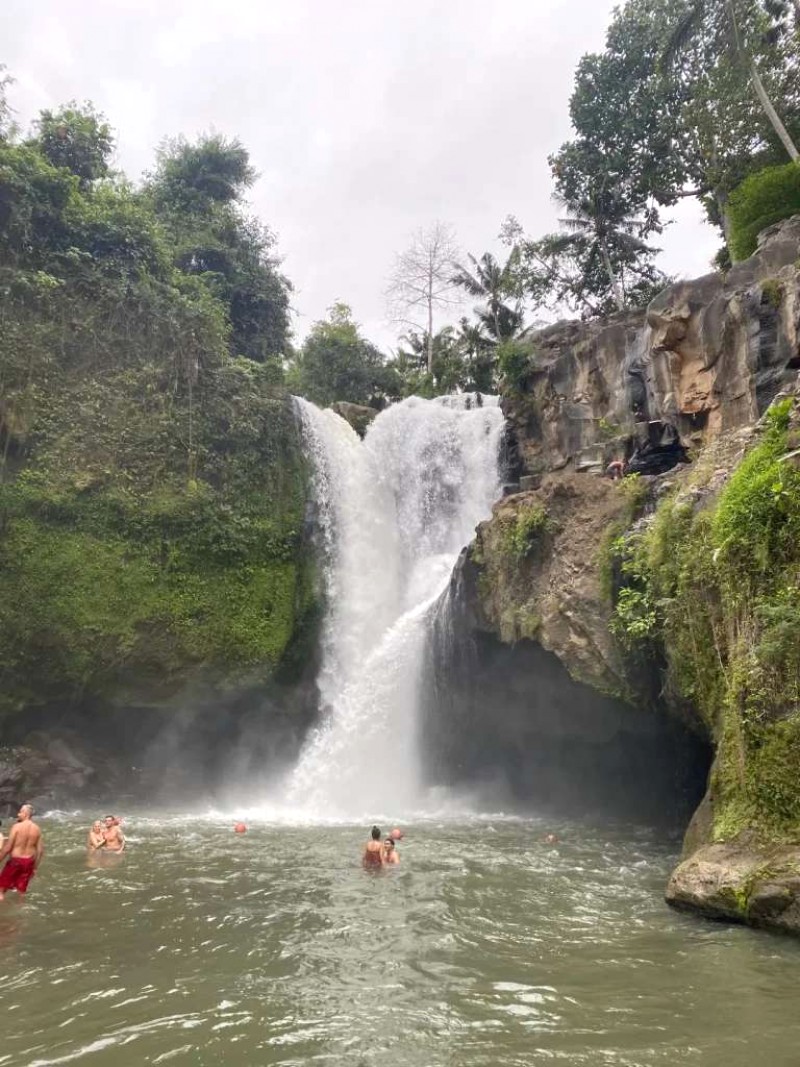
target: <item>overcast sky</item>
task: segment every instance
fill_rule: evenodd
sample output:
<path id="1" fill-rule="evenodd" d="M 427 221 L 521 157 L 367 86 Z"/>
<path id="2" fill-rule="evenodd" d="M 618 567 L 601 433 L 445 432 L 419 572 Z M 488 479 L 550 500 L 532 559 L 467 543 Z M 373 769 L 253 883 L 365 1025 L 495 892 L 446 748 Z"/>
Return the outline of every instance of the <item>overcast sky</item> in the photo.
<path id="1" fill-rule="evenodd" d="M 556 227 L 547 156 L 570 136 L 568 105 L 574 68 L 583 52 L 601 49 L 614 0 L 188 0 L 0 0 L 0 60 L 17 80 L 9 99 L 23 128 L 42 108 L 89 98 L 107 116 L 117 132 L 117 165 L 135 179 L 152 165 L 155 147 L 166 136 L 214 131 L 242 139 L 260 176 L 251 193 L 252 210 L 277 231 L 285 271 L 295 284 L 296 332 L 301 337 L 337 298 L 351 304 L 368 337 L 388 347 L 397 331 L 387 323 L 383 293 L 392 261 L 415 229 L 439 220 L 453 225 L 461 248 L 478 254 L 498 248 L 496 237 L 503 218 L 513 212 L 533 237 Z M 695 204 L 683 204 L 680 221 L 663 237 L 662 268 L 686 276 L 705 273 L 718 241 Z"/>

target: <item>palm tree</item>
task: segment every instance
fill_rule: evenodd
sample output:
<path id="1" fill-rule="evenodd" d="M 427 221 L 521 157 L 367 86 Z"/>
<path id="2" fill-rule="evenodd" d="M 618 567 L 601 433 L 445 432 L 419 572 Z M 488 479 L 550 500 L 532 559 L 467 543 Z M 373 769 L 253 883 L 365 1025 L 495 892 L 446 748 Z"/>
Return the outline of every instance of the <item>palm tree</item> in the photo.
<path id="1" fill-rule="evenodd" d="M 521 330 L 523 319 L 522 304 L 517 276 L 518 252 L 514 248 L 505 263 L 501 265 L 491 253 L 485 253 L 478 259 L 470 253 L 468 257 L 472 265 L 472 270 L 456 263 L 456 272 L 452 277 L 452 282 L 465 290 L 472 296 L 485 302 L 474 310 L 494 344 L 515 336 Z M 513 305 L 506 302 L 510 296 L 514 298 Z"/>
<path id="2" fill-rule="evenodd" d="M 656 251 L 638 236 L 647 230 L 646 220 L 630 214 L 626 199 L 608 188 L 608 179 L 604 179 L 599 189 L 588 193 L 575 201 L 556 196 L 556 201 L 566 212 L 566 217 L 558 220 L 566 232 L 553 238 L 553 252 L 571 254 L 579 264 L 582 276 L 588 279 L 598 268 L 599 263 L 606 275 L 617 310 L 622 311 L 626 305 L 624 285 L 620 275 L 614 267 L 614 258 L 619 263 L 630 263 L 638 257 Z"/>
<path id="3" fill-rule="evenodd" d="M 722 15 L 729 29 L 735 55 L 746 69 L 751 86 L 768 119 L 791 159 L 797 163 L 800 158 L 798 150 L 769 97 L 753 58 L 743 43 L 740 24 L 736 8 L 736 0 L 689 0 L 686 10 L 670 34 L 661 59 L 662 68 L 671 65 L 689 40 L 699 34 L 702 26 L 710 21 L 713 15 Z M 800 19 L 800 10 L 795 0 L 794 7 Z"/>

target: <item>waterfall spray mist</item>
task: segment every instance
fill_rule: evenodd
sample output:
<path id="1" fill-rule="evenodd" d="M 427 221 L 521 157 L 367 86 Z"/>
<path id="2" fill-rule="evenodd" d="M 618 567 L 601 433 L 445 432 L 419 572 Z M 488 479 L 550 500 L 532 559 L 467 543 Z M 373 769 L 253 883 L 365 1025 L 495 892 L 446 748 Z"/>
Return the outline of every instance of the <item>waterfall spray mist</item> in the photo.
<path id="1" fill-rule="evenodd" d="M 307 451 L 312 461 L 327 605 L 319 686 L 324 718 L 306 744 L 286 789 L 285 804 L 303 817 L 352 818 L 420 809 L 422 792 L 417 733 L 419 688 L 432 607 L 445 588 L 460 550 L 471 540 L 476 524 L 487 516 L 499 492 L 498 460 L 504 419 L 495 399 L 460 396 L 429 401 L 413 397 L 379 414 L 362 442 L 341 417 L 298 399 Z"/>

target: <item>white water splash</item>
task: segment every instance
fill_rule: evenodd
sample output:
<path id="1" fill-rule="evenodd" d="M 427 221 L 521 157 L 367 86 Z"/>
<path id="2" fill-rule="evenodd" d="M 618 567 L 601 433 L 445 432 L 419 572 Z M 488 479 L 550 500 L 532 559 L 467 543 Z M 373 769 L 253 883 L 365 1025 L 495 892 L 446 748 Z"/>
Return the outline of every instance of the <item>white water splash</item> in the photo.
<path id="1" fill-rule="evenodd" d="M 479 406 L 472 397 L 461 396 L 428 401 L 413 397 L 379 414 L 362 442 L 341 417 L 298 399 L 307 451 L 312 459 L 328 608 L 323 634 L 323 659 L 319 682 L 324 721 L 310 737 L 287 786 L 284 804 L 300 817 L 343 818 L 420 809 L 422 791 L 417 739 L 418 690 L 431 608 L 446 587 L 456 559 L 499 494 L 498 462 L 503 420 L 496 398 L 485 398 Z"/>

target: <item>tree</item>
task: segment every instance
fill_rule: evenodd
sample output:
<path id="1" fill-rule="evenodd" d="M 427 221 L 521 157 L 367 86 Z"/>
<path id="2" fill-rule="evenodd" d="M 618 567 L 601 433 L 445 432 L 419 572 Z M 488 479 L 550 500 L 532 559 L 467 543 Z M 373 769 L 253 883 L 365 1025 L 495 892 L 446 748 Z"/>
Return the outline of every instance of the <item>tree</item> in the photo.
<path id="1" fill-rule="evenodd" d="M 400 383 L 395 370 L 388 366 L 381 352 L 361 335 L 358 324 L 353 320 L 351 308 L 346 303 L 338 302 L 329 309 L 328 318 L 315 323 L 292 363 L 287 376 L 289 387 L 299 394 L 323 407 L 339 401 L 381 406 L 387 397 L 399 395 Z"/>
<path id="2" fill-rule="evenodd" d="M 434 352 L 434 312 L 453 306 L 456 302 L 452 296 L 455 286 L 452 276 L 457 253 L 454 236 L 450 227 L 438 222 L 429 228 L 416 231 L 408 248 L 396 256 L 386 293 L 391 315 L 394 321 L 412 329 L 424 331 L 426 339 L 428 373 L 432 373 Z"/>
<path id="3" fill-rule="evenodd" d="M 602 181 L 600 186 L 579 199 L 571 200 L 561 197 L 557 199 L 566 212 L 566 217 L 559 220 L 565 232 L 554 247 L 574 251 L 584 277 L 584 287 L 590 290 L 598 261 L 606 277 L 608 288 L 618 311 L 624 310 L 626 303 L 624 276 L 625 267 L 634 272 L 636 262 L 642 259 L 648 264 L 656 252 L 639 236 L 651 230 L 650 219 L 628 215 L 628 199 L 610 187 L 610 182 Z"/>
<path id="4" fill-rule="evenodd" d="M 755 18 L 756 12 L 753 5 L 749 3 L 742 5 L 740 0 L 690 0 L 688 7 L 671 32 L 663 56 L 663 64 L 669 66 L 692 37 L 700 35 L 704 27 L 708 26 L 719 39 L 721 51 L 727 46 L 733 53 L 734 60 L 745 69 L 755 95 L 773 129 L 792 160 L 796 162 L 800 156 L 792 138 L 778 114 L 761 77 L 754 58 L 745 45 L 737 4 L 742 8 L 741 17 Z M 771 0 L 766 6 L 766 13 L 772 17 L 773 29 L 782 28 L 789 13 L 788 6 L 777 0 Z M 768 38 L 773 44 L 780 38 L 774 34 Z"/>
<path id="5" fill-rule="evenodd" d="M 110 126 L 103 116 L 88 102 L 81 106 L 72 101 L 55 111 L 42 110 L 36 124 L 37 134 L 36 143 L 40 152 L 53 166 L 66 168 L 76 175 L 83 187 L 109 174 L 109 160 L 114 147 L 114 137 Z"/>
<path id="6" fill-rule="evenodd" d="M 148 191 L 156 211 L 170 235 L 174 251 L 174 263 L 182 272 L 200 278 L 226 307 L 231 325 L 231 352 L 262 363 L 270 362 L 276 375 L 280 372 L 280 358 L 288 343 L 290 283 L 280 271 L 280 263 L 275 253 L 276 238 L 270 229 L 243 213 L 240 202 L 256 177 L 246 150 L 239 141 L 211 135 L 190 143 L 181 138 L 167 143 L 159 150 L 157 170 L 150 180 Z"/>
<path id="7" fill-rule="evenodd" d="M 14 81 L 7 71 L 5 65 L 0 64 L 0 141 L 4 140 L 10 137 L 13 131 L 13 125 L 11 115 L 11 109 L 8 103 L 7 96 L 7 89 Z"/>
<path id="8" fill-rule="evenodd" d="M 520 290 L 518 268 L 519 252 L 515 246 L 511 251 L 505 263 L 501 265 L 491 253 L 485 253 L 478 259 L 471 254 L 467 254 L 473 269 L 459 266 L 452 279 L 455 284 L 464 289 L 471 296 L 482 300 L 483 304 L 474 310 L 478 318 L 493 343 L 500 343 L 515 336 L 522 329 L 523 323 L 522 295 Z"/>
<path id="9" fill-rule="evenodd" d="M 747 174 L 780 159 L 784 151 L 751 90 L 749 77 L 731 46 L 721 19 L 703 20 L 674 52 L 671 64 L 662 61 L 671 36 L 692 5 L 686 0 L 630 0 L 616 13 L 609 28 L 604 52 L 584 56 L 578 67 L 570 109 L 576 137 L 550 159 L 559 194 L 571 198 L 609 173 L 623 177 L 632 214 L 658 206 L 671 206 L 684 197 L 700 198 L 712 222 L 726 228 L 728 196 Z M 748 51 L 772 97 L 781 102 L 787 127 L 792 131 L 800 126 L 800 82 L 797 52 L 785 25 L 772 21 L 759 0 L 735 0 Z"/>
<path id="10" fill-rule="evenodd" d="M 644 306 L 669 280 L 654 265 L 656 250 L 649 246 L 643 237 L 659 224 L 653 218 L 628 216 L 628 196 L 602 189 L 575 202 L 560 201 L 568 214 L 560 220 L 563 230 L 535 240 L 518 236 L 520 283 L 532 304 L 557 310 L 565 306 L 588 316 L 602 315 L 631 306 Z"/>
<path id="11" fill-rule="evenodd" d="M 249 154 L 238 139 L 229 140 L 216 133 L 202 136 L 193 144 L 182 137 L 166 140 L 158 150 L 154 189 L 159 205 L 169 210 L 206 212 L 210 204 L 235 204 L 255 182 L 257 176 L 249 161 Z"/>

